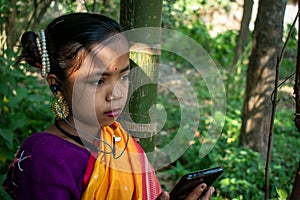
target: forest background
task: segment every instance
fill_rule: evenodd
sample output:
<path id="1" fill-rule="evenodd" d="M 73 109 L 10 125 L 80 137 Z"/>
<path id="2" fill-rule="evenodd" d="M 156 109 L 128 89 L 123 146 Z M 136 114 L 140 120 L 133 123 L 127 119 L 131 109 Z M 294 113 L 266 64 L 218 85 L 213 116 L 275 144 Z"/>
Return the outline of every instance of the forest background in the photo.
<path id="1" fill-rule="evenodd" d="M 248 23 L 249 33 L 241 53 L 237 53 L 238 41 L 243 13 L 243 4 L 250 1 L 235 0 L 163 0 L 162 5 L 162 27 L 178 31 L 196 40 L 207 52 L 216 64 L 221 74 L 226 90 L 226 113 L 225 124 L 221 135 L 216 144 L 209 154 L 203 158 L 199 159 L 199 151 L 210 122 L 210 94 L 202 78 L 190 72 L 190 64 L 182 59 L 169 54 L 162 53 L 161 58 L 176 70 L 188 77 L 190 82 L 197 93 L 199 99 L 203 100 L 200 125 L 189 148 L 179 159 L 157 172 L 164 189 L 170 190 L 178 179 L 185 173 L 201 169 L 218 166 L 222 166 L 225 172 L 214 185 L 217 190 L 214 199 L 234 199 L 238 200 L 251 199 L 263 199 L 265 192 L 265 173 L 266 157 L 265 153 L 241 142 L 241 134 L 244 102 L 246 93 L 247 72 L 251 53 L 254 24 L 258 7 L 258 1 L 253 1 L 251 19 Z M 27 137 L 35 132 L 43 130 L 54 121 L 54 115 L 50 110 L 53 99 L 52 95 L 48 87 L 35 70 L 25 65 L 14 67 L 14 62 L 19 52 L 19 39 L 23 30 L 38 30 L 45 27 L 52 19 L 62 14 L 77 11 L 84 11 L 102 13 L 118 20 L 120 16 L 120 1 L 114 0 L 93 1 L 55 0 L 38 1 L 0 0 L 0 23 L 1 27 L 0 54 L 0 69 L 1 73 L 0 84 L 0 175 L 0 181 L 4 178 L 7 171 L 8 164 L 12 162 L 14 154 L 22 141 Z M 292 190 L 300 156 L 300 145 L 299 134 L 294 123 L 295 114 L 294 85 L 298 37 L 297 30 L 293 29 L 280 67 L 279 76 L 278 101 L 275 115 L 269 177 L 269 199 L 287 199 Z M 155 143 L 159 147 L 170 142 L 176 133 L 180 119 L 180 106 L 175 98 L 159 89 L 157 100 L 164 108 L 169 115 L 162 132 Z M 292 21 L 297 12 L 296 2 L 287 2 L 285 17 L 283 21 L 283 43 L 288 36 Z M 0 199 L 10 199 L 4 191 L 0 188 Z"/>

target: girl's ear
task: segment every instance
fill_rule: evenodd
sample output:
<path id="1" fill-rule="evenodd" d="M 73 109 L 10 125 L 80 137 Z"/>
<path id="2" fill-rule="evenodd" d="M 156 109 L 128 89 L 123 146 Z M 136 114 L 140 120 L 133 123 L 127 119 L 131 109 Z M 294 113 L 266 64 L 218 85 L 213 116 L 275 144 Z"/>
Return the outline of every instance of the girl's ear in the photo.
<path id="1" fill-rule="evenodd" d="M 47 81 L 49 85 L 51 90 L 55 93 L 59 91 L 62 91 L 62 83 L 59 79 L 55 74 L 49 74 L 47 77 Z"/>
<path id="2" fill-rule="evenodd" d="M 49 74 L 47 77 L 47 81 L 49 85 L 53 84 L 57 85 L 61 85 L 61 82 L 58 77 L 54 74 Z"/>

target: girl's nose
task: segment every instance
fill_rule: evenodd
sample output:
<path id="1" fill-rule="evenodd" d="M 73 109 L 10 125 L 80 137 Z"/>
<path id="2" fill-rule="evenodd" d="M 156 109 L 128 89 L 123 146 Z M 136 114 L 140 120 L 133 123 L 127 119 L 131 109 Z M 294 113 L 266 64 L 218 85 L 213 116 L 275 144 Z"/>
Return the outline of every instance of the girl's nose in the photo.
<path id="1" fill-rule="evenodd" d="M 119 99 L 123 98 L 123 96 L 122 87 L 118 86 L 118 84 L 116 84 L 115 87 L 112 87 L 111 90 L 108 95 L 107 98 L 108 101 L 121 100 Z"/>

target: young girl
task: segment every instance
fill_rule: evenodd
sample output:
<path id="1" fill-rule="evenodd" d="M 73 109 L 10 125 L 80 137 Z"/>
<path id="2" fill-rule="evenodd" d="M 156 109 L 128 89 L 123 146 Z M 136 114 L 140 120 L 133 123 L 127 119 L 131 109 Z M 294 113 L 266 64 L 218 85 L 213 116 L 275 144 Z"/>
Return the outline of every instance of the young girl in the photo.
<path id="1" fill-rule="evenodd" d="M 41 70 L 41 75 L 46 78 L 51 90 L 55 96 L 55 101 L 53 107 L 56 117 L 55 123 L 45 131 L 31 135 L 21 146 L 3 184 L 4 189 L 15 199 L 59 199 L 63 200 L 76 199 L 169 199 L 168 193 L 162 191 L 154 170 L 149 163 L 144 152 L 137 142 L 124 130 L 116 120 L 122 112 L 126 102 L 129 82 L 128 77 L 130 70 L 128 53 L 129 49 L 127 39 L 122 35 L 120 25 L 113 20 L 102 15 L 87 13 L 75 13 L 59 17 L 50 23 L 45 30 L 37 33 L 31 32 L 25 32 L 22 37 L 23 50 L 17 62 L 24 61 Z M 197 200 L 206 186 L 202 183 L 187 198 Z M 211 186 L 203 199 L 209 199 L 214 190 Z"/>

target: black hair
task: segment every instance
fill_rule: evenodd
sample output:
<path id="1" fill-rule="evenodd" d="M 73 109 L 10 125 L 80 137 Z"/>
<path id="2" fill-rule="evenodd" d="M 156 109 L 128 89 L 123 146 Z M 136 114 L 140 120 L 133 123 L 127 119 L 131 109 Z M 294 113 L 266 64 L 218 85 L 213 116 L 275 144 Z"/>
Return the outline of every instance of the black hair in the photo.
<path id="1" fill-rule="evenodd" d="M 78 56 L 82 49 L 89 49 L 93 44 L 101 42 L 113 35 L 121 32 L 122 30 L 121 26 L 114 20 L 101 14 L 85 13 L 73 13 L 71 14 L 64 15 L 55 19 L 49 24 L 45 30 L 46 41 L 47 49 L 49 56 L 51 69 L 50 73 L 55 74 L 59 79 L 64 80 L 67 76 L 69 70 L 73 71 L 81 65 L 84 56 Z M 41 56 L 39 55 L 36 42 L 37 34 L 31 31 L 23 33 L 21 43 L 23 48 L 22 53 L 16 62 L 25 61 L 32 66 L 41 68 Z"/>

